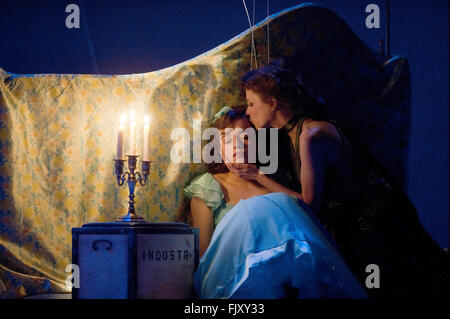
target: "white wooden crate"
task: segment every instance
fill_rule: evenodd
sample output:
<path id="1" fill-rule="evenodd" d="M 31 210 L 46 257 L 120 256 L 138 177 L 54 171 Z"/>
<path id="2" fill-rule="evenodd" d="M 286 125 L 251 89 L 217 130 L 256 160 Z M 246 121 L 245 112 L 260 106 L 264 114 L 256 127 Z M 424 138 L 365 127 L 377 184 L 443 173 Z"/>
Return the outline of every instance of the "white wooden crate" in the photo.
<path id="1" fill-rule="evenodd" d="M 72 289 L 73 299 L 145 299 L 162 298 L 166 299 L 195 297 L 192 285 L 193 275 L 198 264 L 199 257 L 198 250 L 198 229 L 194 229 L 183 223 L 119 223 L 97 223 L 87 224 L 80 228 L 72 228 L 73 254 L 73 263 L 79 266 L 80 272 L 80 287 Z"/>

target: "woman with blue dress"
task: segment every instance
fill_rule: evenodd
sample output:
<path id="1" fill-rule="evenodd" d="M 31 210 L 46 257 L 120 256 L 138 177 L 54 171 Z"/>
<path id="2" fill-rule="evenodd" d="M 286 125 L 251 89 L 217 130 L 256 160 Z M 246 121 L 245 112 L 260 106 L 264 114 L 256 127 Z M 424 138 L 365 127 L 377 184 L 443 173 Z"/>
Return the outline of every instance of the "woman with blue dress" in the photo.
<path id="1" fill-rule="evenodd" d="M 301 194 L 284 187 L 285 192 L 274 193 L 255 181 L 242 178 L 232 172 L 233 167 L 239 166 L 237 158 L 248 159 L 249 139 L 243 139 L 243 148 L 237 148 L 234 140 L 225 134 L 225 128 L 240 128 L 244 130 L 252 127 L 245 114 L 245 107 L 230 108 L 225 106 L 216 116 L 212 126 L 221 131 L 222 153 L 224 159 L 226 144 L 233 143 L 233 157 L 222 162 L 207 164 L 208 172 L 194 179 L 183 191 L 190 199 L 190 218 L 194 227 L 199 228 L 199 246 L 201 259 L 194 278 L 194 288 L 199 298 L 362 298 L 366 298 L 367 294 L 347 267 L 331 237 L 311 212 L 308 206 L 301 201 Z"/>

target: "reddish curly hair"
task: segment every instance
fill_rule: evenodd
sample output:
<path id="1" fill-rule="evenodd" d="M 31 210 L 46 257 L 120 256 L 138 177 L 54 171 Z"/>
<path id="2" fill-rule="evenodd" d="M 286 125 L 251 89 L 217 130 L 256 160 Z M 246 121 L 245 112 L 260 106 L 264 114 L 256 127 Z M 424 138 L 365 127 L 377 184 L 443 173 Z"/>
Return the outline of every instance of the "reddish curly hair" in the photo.
<path id="1" fill-rule="evenodd" d="M 256 70 L 250 71 L 240 78 L 239 84 L 241 91 L 241 98 L 245 99 L 245 90 L 251 90 L 258 94 L 264 102 L 269 103 L 271 98 L 275 98 L 277 102 L 284 106 L 289 107 L 294 114 L 301 115 L 305 115 L 311 117 L 318 117 L 318 112 L 321 109 L 319 100 L 313 97 L 293 72 L 288 69 L 287 61 L 281 59 L 272 62 L 269 64 Z"/>

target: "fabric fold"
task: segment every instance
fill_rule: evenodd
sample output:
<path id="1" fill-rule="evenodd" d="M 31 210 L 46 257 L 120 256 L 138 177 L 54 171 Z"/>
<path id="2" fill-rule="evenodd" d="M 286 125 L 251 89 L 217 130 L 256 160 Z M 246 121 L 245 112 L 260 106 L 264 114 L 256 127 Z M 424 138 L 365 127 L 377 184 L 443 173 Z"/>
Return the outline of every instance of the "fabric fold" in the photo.
<path id="1" fill-rule="evenodd" d="M 205 201 L 206 205 L 210 207 L 215 210 L 222 204 L 223 198 L 223 193 L 220 185 L 209 172 L 199 176 L 193 180 L 191 184 L 184 188 L 184 194 L 190 198 L 199 197 Z"/>
<path id="2" fill-rule="evenodd" d="M 209 246 L 202 258 L 194 277 L 194 286 L 199 298 L 222 298 L 265 299 L 283 298 L 287 296 L 304 299 L 335 298 L 368 298 L 365 290 L 357 281 L 330 241 L 328 235 L 317 225 L 305 208 L 299 205 L 296 199 L 283 193 L 273 193 L 266 195 L 256 196 L 250 199 L 241 201 L 224 217 L 214 232 Z"/>

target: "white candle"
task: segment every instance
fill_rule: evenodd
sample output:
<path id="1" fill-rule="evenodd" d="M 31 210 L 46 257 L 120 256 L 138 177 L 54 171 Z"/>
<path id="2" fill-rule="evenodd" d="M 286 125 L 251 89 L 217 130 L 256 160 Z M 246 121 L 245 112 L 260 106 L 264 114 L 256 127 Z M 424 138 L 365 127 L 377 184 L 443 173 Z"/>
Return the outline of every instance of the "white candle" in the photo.
<path id="1" fill-rule="evenodd" d="M 130 132 L 130 155 L 136 155 L 136 130 L 135 113 L 133 110 L 131 115 Z"/>
<path id="2" fill-rule="evenodd" d="M 144 118 L 144 128 L 143 147 L 143 161 L 150 161 L 149 156 L 149 147 L 148 143 L 149 137 L 149 117 L 147 114 Z"/>
<path id="3" fill-rule="evenodd" d="M 125 117 L 123 113 L 122 112 L 120 119 L 120 124 L 118 130 L 117 150 L 117 155 L 116 159 L 123 159 L 124 138 L 125 121 Z"/>

